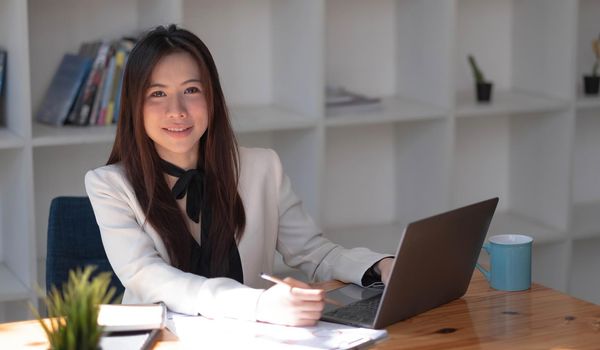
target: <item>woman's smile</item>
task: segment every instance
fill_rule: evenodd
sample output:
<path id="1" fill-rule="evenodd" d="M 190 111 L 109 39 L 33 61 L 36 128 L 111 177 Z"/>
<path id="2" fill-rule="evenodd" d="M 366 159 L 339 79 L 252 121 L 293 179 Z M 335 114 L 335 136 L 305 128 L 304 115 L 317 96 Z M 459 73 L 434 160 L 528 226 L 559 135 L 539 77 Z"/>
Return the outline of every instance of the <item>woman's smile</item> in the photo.
<path id="1" fill-rule="evenodd" d="M 189 136 L 191 134 L 193 127 L 191 126 L 185 126 L 183 127 L 180 126 L 176 127 L 169 127 L 163 128 L 163 131 L 167 134 L 171 136 L 171 137 L 182 138 Z"/>

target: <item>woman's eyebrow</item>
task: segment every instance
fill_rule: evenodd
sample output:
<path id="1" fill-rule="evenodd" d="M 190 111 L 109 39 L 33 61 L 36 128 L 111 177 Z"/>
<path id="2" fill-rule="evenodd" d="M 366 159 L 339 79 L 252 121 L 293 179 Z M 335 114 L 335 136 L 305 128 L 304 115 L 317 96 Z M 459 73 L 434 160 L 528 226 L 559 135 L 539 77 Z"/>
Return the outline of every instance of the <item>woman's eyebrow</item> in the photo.
<path id="1" fill-rule="evenodd" d="M 201 85 L 202 81 L 201 80 L 196 78 L 194 78 L 186 80 L 179 85 L 183 85 L 191 83 L 200 83 Z M 148 89 L 158 87 L 163 88 L 167 87 L 167 85 L 160 83 L 156 82 L 152 82 L 148 87 Z"/>
<path id="2" fill-rule="evenodd" d="M 167 87 L 167 85 L 159 83 L 151 83 L 148 87 L 148 89 L 158 87 L 163 88 Z"/>
<path id="3" fill-rule="evenodd" d="M 191 78 L 193 79 L 189 79 L 181 83 L 181 85 L 183 85 L 191 83 L 200 83 L 201 85 L 202 81 L 200 79 L 196 78 Z"/>

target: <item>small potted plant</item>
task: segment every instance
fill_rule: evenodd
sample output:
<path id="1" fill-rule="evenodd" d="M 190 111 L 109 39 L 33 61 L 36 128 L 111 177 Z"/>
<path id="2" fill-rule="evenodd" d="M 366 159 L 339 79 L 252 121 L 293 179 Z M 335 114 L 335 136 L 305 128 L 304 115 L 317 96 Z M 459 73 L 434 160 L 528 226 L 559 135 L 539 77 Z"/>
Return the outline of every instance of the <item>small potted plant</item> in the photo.
<path id="1" fill-rule="evenodd" d="M 599 93 L 600 81 L 599 71 L 600 61 L 600 35 L 598 38 L 592 41 L 592 47 L 596 58 L 594 63 L 592 69 L 591 75 L 586 75 L 583 77 L 584 83 L 584 91 L 585 95 L 596 95 Z"/>
<path id="2" fill-rule="evenodd" d="M 90 279 L 96 268 L 89 266 L 82 270 L 70 271 L 68 281 L 63 287 L 62 292 L 53 285 L 48 296 L 44 296 L 44 302 L 47 307 L 49 319 L 43 320 L 38 311 L 32 308 L 34 314 L 42 326 L 48 338 L 50 349 L 57 350 L 96 350 L 100 348 L 99 344 L 103 329 L 97 322 L 99 310 L 99 305 L 109 303 L 115 292 L 115 287 L 110 287 L 111 272 L 98 273 L 94 278 Z"/>
<path id="3" fill-rule="evenodd" d="M 486 80 L 484 75 L 478 66 L 476 61 L 473 55 L 468 55 L 468 61 L 470 65 L 474 78 L 475 82 L 476 98 L 477 102 L 484 103 L 488 103 L 491 101 L 493 88 L 493 83 Z"/>

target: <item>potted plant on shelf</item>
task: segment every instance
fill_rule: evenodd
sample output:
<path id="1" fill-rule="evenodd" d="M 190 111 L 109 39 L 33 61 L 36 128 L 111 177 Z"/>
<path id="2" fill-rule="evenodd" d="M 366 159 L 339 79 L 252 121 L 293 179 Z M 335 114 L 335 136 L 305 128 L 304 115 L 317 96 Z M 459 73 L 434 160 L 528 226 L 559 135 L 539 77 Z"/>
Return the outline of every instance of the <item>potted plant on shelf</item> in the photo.
<path id="1" fill-rule="evenodd" d="M 486 81 L 485 77 L 483 73 L 478 66 L 476 61 L 473 55 L 468 55 L 468 61 L 470 65 L 474 78 L 475 82 L 476 98 L 477 102 L 484 103 L 488 103 L 491 101 L 493 88 L 493 83 L 489 81 Z"/>
<path id="2" fill-rule="evenodd" d="M 584 91 L 585 95 L 596 95 L 599 93 L 600 81 L 599 71 L 600 61 L 600 34 L 598 38 L 592 41 L 592 48 L 594 52 L 596 58 L 592 68 L 592 72 L 591 75 L 586 75 L 583 77 L 584 83 Z"/>
<path id="3" fill-rule="evenodd" d="M 61 350 L 96 350 L 100 348 L 99 344 L 103 329 L 97 322 L 99 310 L 99 305 L 109 303 L 115 292 L 115 287 L 110 287 L 111 272 L 98 273 L 94 278 L 90 279 L 96 267 L 88 266 L 82 270 L 70 271 L 68 281 L 63 287 L 62 292 L 53 285 L 49 294 L 44 297 L 44 302 L 47 307 L 49 319 L 45 320 L 40 316 L 39 312 L 32 307 L 33 312 L 43 328 L 49 341 L 50 349 Z"/>

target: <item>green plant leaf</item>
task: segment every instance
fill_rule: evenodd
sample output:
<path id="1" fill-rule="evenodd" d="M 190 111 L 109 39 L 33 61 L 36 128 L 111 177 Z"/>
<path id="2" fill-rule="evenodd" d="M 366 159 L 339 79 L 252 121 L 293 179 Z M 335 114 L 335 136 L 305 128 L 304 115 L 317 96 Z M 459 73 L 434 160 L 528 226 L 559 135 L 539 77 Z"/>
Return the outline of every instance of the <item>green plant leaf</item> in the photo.
<path id="1" fill-rule="evenodd" d="M 52 286 L 47 296 L 43 296 L 43 292 L 39 291 L 42 295 L 48 310 L 49 325 L 45 324 L 38 311 L 31 306 L 33 313 L 42 326 L 48 338 L 51 349 L 70 350 L 97 350 L 103 328 L 97 324 L 99 305 L 109 303 L 115 294 L 115 288 L 110 287 L 111 273 L 107 272 L 98 273 L 93 279 L 92 276 L 96 268 L 92 266 L 87 266 L 83 269 L 69 270 L 68 280 L 62 287 L 62 291 Z"/>
<path id="2" fill-rule="evenodd" d="M 483 73 L 478 66 L 476 61 L 473 55 L 468 55 L 468 61 L 469 63 L 476 83 L 484 83 L 485 81 L 485 77 Z"/>

